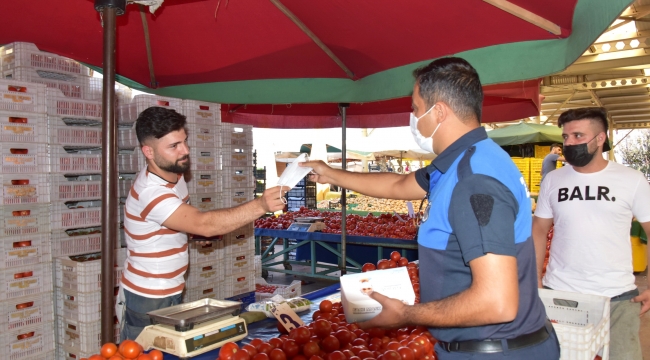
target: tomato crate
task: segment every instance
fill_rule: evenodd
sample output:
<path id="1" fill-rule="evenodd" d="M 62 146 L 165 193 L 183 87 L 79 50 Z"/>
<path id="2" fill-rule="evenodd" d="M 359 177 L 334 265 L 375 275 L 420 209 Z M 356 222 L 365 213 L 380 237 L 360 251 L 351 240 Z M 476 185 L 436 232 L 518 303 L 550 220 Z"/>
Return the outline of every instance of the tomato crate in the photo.
<path id="1" fill-rule="evenodd" d="M 190 148 L 190 153 L 191 171 L 215 171 L 220 170 L 220 150 L 216 147 L 196 147 L 194 148 Z"/>
<path id="2" fill-rule="evenodd" d="M 134 126 L 127 127 L 118 127 L 117 132 L 118 148 L 130 148 L 130 149 L 139 147 L 139 143 L 137 137 Z"/>
<path id="3" fill-rule="evenodd" d="M 55 117 L 48 117 L 48 129 L 50 141 L 51 144 L 55 144 L 80 147 L 101 147 L 102 141 L 102 130 L 101 126 L 76 126 L 69 126 L 59 118 Z"/>
<path id="4" fill-rule="evenodd" d="M 101 291 L 86 292 L 84 293 L 57 287 L 55 290 L 55 304 L 57 308 L 57 315 L 62 317 L 67 320 L 83 322 L 99 321 L 101 318 Z M 115 287 L 114 291 L 115 295 L 114 302 L 116 302 L 119 287 Z"/>
<path id="5" fill-rule="evenodd" d="M 221 194 L 217 193 L 207 194 L 209 193 L 203 193 L 199 194 L 190 194 L 190 204 L 204 212 L 223 208 L 223 202 L 221 196 Z"/>
<path id="6" fill-rule="evenodd" d="M 194 241 L 190 241 L 189 246 L 189 260 L 190 264 L 197 264 L 204 263 L 208 262 L 215 263 L 224 259 L 223 244 L 222 240 L 214 240 L 216 241 L 211 241 L 206 245 L 201 245 Z"/>
<path id="7" fill-rule="evenodd" d="M 229 145 L 225 144 L 222 148 L 221 155 L 222 153 L 222 161 L 223 167 L 248 167 L 252 168 L 253 164 L 252 159 L 252 146 L 245 146 Z"/>
<path id="8" fill-rule="evenodd" d="M 210 125 L 219 126 L 221 123 L 221 115 L 220 104 L 216 103 L 201 102 L 194 100 L 182 100 L 182 112 L 187 118 L 187 123 L 190 124 Z"/>
<path id="9" fill-rule="evenodd" d="M 48 88 L 46 92 L 47 96 L 47 115 L 52 116 L 59 117 L 69 122 L 96 124 L 102 122 L 102 104 L 101 100 L 88 100 L 65 96 L 65 94 L 58 89 Z"/>
<path id="10" fill-rule="evenodd" d="M 191 288 L 195 287 L 199 287 L 216 283 L 223 281 L 224 277 L 224 268 L 218 264 L 212 263 L 200 263 L 194 264 L 190 262 L 187 272 L 187 277 L 186 286 Z"/>
<path id="11" fill-rule="evenodd" d="M 254 303 L 255 281 L 255 273 L 253 269 L 249 271 L 245 271 L 225 277 L 223 291 L 223 296 L 227 298 L 243 294 L 252 293 Z"/>
<path id="12" fill-rule="evenodd" d="M 61 230 L 54 230 L 51 235 L 52 257 L 70 256 L 75 255 L 97 252 L 101 251 L 101 226 L 96 227 Z"/>
<path id="13" fill-rule="evenodd" d="M 130 103 L 119 104 L 116 113 L 116 118 L 119 123 L 134 123 L 141 112 L 150 107 L 161 107 L 176 110 L 177 112 L 181 112 L 182 105 L 182 101 L 181 99 L 151 95 L 136 95 L 131 101 Z"/>
<path id="14" fill-rule="evenodd" d="M 186 174 L 185 179 L 190 194 L 215 193 L 220 192 L 221 172 L 219 171 L 192 171 L 188 174 L 190 175 Z"/>
<path id="15" fill-rule="evenodd" d="M 545 306 L 547 316 L 552 322 L 561 347 L 561 359 L 580 360 L 592 360 L 602 349 L 603 360 L 607 360 L 609 356 L 610 320 L 610 299 L 607 297 L 543 289 L 539 289 L 539 295 Z"/>
<path id="16" fill-rule="evenodd" d="M 253 167 L 228 167 L 224 166 L 222 169 L 222 189 L 237 188 L 250 189 L 255 188 L 256 184 L 253 173 Z"/>
<path id="17" fill-rule="evenodd" d="M 241 146 L 246 147 L 253 147 L 253 134 L 251 125 L 246 125 L 227 123 L 223 123 L 221 127 L 222 140 L 223 146 L 232 146 L 237 147 Z"/>
<path id="18" fill-rule="evenodd" d="M 51 262 L 51 251 L 50 234 L 32 234 L 18 236 L 4 237 L 0 238 L 0 269 L 11 268 L 19 266 L 29 265 L 44 262 Z"/>
<path id="19" fill-rule="evenodd" d="M 93 75 L 93 71 L 88 67 L 72 59 L 39 50 L 35 44 L 24 42 L 14 42 L 0 47 L 0 58 L 2 66 L 2 71 L 9 70 L 18 67 L 30 67 L 38 70 L 57 73 L 73 77 L 89 77 Z"/>
<path id="20" fill-rule="evenodd" d="M 139 172 L 141 168 L 145 166 L 145 163 L 140 161 L 144 161 L 144 157 L 140 158 L 141 152 L 140 147 L 133 149 L 120 149 L 118 152 L 118 172 L 123 173 L 134 173 Z"/>
<path id="21" fill-rule="evenodd" d="M 0 194 L 0 205 L 7 205 L 30 204 L 39 203 L 50 203 L 50 193 L 48 183 L 48 178 L 47 174 L 0 174 L 0 180 L 3 188 Z"/>
<path id="22" fill-rule="evenodd" d="M 53 307 L 52 302 L 54 294 L 50 291 L 23 297 L 0 301 L 0 307 L 2 314 L 0 320 L 0 328 L 4 332 L 22 329 L 30 326 L 53 322 Z"/>
<path id="23" fill-rule="evenodd" d="M 51 292 L 53 288 L 52 285 L 52 262 L 39 263 L 27 265 L 0 270 L 0 279 L 4 280 L 0 293 L 0 300 L 5 300 L 32 295 L 44 292 Z"/>
<path id="24" fill-rule="evenodd" d="M 60 229 L 66 229 L 101 225 L 101 200 L 81 200 L 79 201 L 69 201 L 65 203 L 53 203 L 51 207 L 51 225 L 53 230 Z"/>
<path id="25" fill-rule="evenodd" d="M 64 344 L 59 344 L 57 339 L 56 360 L 79 360 L 83 358 L 89 358 L 94 354 L 98 354 L 98 349 L 91 351 L 83 352 L 79 350 L 72 347 L 63 345 Z"/>
<path id="26" fill-rule="evenodd" d="M 28 360 L 45 359 L 52 354 L 55 348 L 54 331 L 54 323 L 51 321 L 36 325 L 3 333 L 0 339 L 0 350 L 5 354 L 2 359 L 9 360 Z"/>
<path id="27" fill-rule="evenodd" d="M 182 301 L 185 303 L 200 300 L 206 298 L 214 299 L 219 300 L 223 299 L 222 289 L 223 285 L 222 281 L 218 282 L 190 288 L 186 287 L 183 293 L 182 297 Z"/>
<path id="28" fill-rule="evenodd" d="M 49 150 L 50 152 L 50 165 L 52 173 L 67 174 L 101 173 L 101 159 L 102 161 L 101 149 L 67 149 L 59 145 L 52 145 Z"/>
<path id="29" fill-rule="evenodd" d="M 92 292 L 101 290 L 101 257 L 99 253 L 90 254 L 75 256 L 56 257 L 55 261 L 56 269 L 55 273 L 56 283 L 56 287 L 82 292 Z M 118 286 L 121 280 L 123 267 L 114 267 L 114 286 Z"/>
<path id="30" fill-rule="evenodd" d="M 45 114 L 37 113 L 31 113 L 15 111 L 0 111 L 0 142 L 37 143 L 48 143 L 47 130 L 47 118 Z"/>
<path id="31" fill-rule="evenodd" d="M 102 88 L 102 79 L 89 77 L 75 77 L 47 71 L 38 70 L 28 67 L 19 67 L 8 70 L 1 73 L 5 79 L 13 79 L 31 83 L 44 85 L 49 89 L 59 90 L 65 96 L 71 98 L 94 100 L 101 100 Z"/>
<path id="32" fill-rule="evenodd" d="M 38 113 L 45 114 L 47 110 L 46 87 L 41 84 L 37 84 L 9 79 L 3 73 L 3 79 L 0 79 L 0 110 Z"/>
<path id="33" fill-rule="evenodd" d="M 88 352 L 99 353 L 102 344 L 101 339 L 101 321 L 84 322 L 76 321 L 59 316 L 57 316 L 58 336 L 57 342 L 73 351 Z M 113 328 L 114 330 L 113 336 L 115 343 L 119 343 L 119 324 L 116 323 Z"/>
<path id="34" fill-rule="evenodd" d="M 253 200 L 254 198 L 253 189 L 223 189 L 223 208 L 232 208 Z"/>
<path id="35" fill-rule="evenodd" d="M 97 199 L 101 198 L 101 174 L 79 175 L 75 175 L 65 176 L 61 174 L 52 174 L 50 182 L 51 184 L 51 198 L 53 202 L 59 201 L 86 200 Z"/>
<path id="36" fill-rule="evenodd" d="M 31 204 L 27 205 L 18 205 L 2 206 L 2 211 L 0 211 L 3 226 L 0 227 L 0 236 L 10 236 L 27 235 L 41 233 L 47 233 L 50 231 L 49 210 L 49 206 L 45 204 Z"/>
<path id="37" fill-rule="evenodd" d="M 226 276 L 247 271 L 254 271 L 254 250 L 248 250 L 229 254 L 225 254 L 225 265 L 223 265 L 224 270 Z"/>
<path id="38" fill-rule="evenodd" d="M 137 177 L 137 173 L 125 173 L 123 174 L 119 174 L 118 181 L 118 197 L 123 198 L 127 197 Z"/>
<path id="39" fill-rule="evenodd" d="M 22 174 L 45 173 L 50 171 L 48 158 L 47 145 L 34 143 L 16 143 L 4 142 L 0 144 L 0 152 L 2 155 L 2 169 L 1 173 L 5 174 L 18 173 Z"/>
<path id="40" fill-rule="evenodd" d="M 301 295 L 301 286 L 302 282 L 300 280 L 296 280 L 292 281 L 290 285 L 268 284 L 263 278 L 259 277 L 256 280 L 256 292 L 255 294 L 256 302 L 262 301 L 270 298 L 276 295 L 280 295 L 284 298 L 287 299 L 299 296 Z"/>
<path id="41" fill-rule="evenodd" d="M 225 256 L 230 256 L 237 253 L 248 252 L 254 252 L 255 248 L 255 236 L 244 237 L 232 235 L 228 234 L 229 235 L 224 235 L 224 243 L 223 247 Z"/>
<path id="42" fill-rule="evenodd" d="M 211 124 L 207 125 L 202 123 L 198 124 L 188 122 L 186 126 L 188 141 L 189 148 L 198 147 L 208 148 L 213 147 L 221 148 L 221 137 L 219 133 L 219 126 Z"/>

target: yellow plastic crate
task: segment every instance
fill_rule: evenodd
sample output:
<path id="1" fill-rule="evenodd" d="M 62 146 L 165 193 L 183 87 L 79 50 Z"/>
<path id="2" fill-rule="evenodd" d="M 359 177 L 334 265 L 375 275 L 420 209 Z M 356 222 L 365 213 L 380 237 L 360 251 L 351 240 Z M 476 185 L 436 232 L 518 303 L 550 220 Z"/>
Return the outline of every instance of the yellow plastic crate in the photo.
<path id="1" fill-rule="evenodd" d="M 539 158 L 542 159 L 547 155 L 550 153 L 550 146 L 547 146 L 535 145 L 534 152 L 535 154 L 535 158 Z"/>
<path id="2" fill-rule="evenodd" d="M 531 175 L 534 174 L 541 174 L 542 166 L 543 159 L 531 158 L 530 161 L 530 167 Z"/>

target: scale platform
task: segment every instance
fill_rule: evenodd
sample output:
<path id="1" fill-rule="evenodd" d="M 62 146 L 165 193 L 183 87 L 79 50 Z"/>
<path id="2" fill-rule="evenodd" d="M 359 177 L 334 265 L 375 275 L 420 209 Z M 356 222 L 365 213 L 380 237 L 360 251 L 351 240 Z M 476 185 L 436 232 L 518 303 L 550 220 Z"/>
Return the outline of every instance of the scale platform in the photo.
<path id="1" fill-rule="evenodd" d="M 136 340 L 146 350 L 154 348 L 167 353 L 175 355 L 182 359 L 187 359 L 218 348 L 229 342 L 235 342 L 247 337 L 247 327 L 244 319 L 239 316 L 241 309 L 241 303 L 234 301 L 206 299 L 173 306 L 148 313 L 154 325 L 146 326 Z"/>
<path id="2" fill-rule="evenodd" d="M 320 231 L 325 228 L 324 219 L 321 217 L 301 217 L 299 218 L 295 218 L 293 223 L 289 226 L 288 231 L 294 231 L 311 232 Z"/>

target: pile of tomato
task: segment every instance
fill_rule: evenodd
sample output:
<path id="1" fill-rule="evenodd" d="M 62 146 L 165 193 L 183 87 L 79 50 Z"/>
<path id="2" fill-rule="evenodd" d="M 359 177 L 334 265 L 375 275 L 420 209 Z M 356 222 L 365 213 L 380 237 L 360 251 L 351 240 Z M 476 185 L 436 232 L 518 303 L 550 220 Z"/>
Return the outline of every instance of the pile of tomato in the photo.
<path id="1" fill-rule="evenodd" d="M 266 285 L 256 284 L 256 288 L 255 292 L 260 293 L 267 293 L 272 294 L 276 291 L 278 287 L 276 286 L 270 285 Z"/>
<path id="2" fill-rule="evenodd" d="M 350 324 L 346 322 L 341 304 L 325 300 L 320 303 L 319 309 L 312 316 L 313 322 L 287 332 L 279 322 L 278 327 L 282 335 L 265 342 L 260 339 L 254 339 L 240 348 L 237 344 L 231 342 L 224 345 L 220 350 L 219 360 L 382 360 L 433 360 L 437 359 L 433 349 L 436 342 L 425 327 L 405 327 L 400 329 L 386 330 L 375 328 L 364 330 L 359 328 L 357 324 Z"/>
<path id="3" fill-rule="evenodd" d="M 551 244 L 553 237 L 554 231 L 554 227 L 552 226 L 549 231 L 547 235 L 547 240 L 545 257 L 542 272 L 542 276 L 544 276 L 546 271 L 546 268 L 548 264 L 550 256 L 550 250 Z"/>
<path id="4" fill-rule="evenodd" d="M 346 216 L 346 234 L 360 236 L 365 236 L 402 239 L 413 240 L 417 230 L 413 221 L 409 219 L 407 215 L 403 215 L 399 216 L 390 214 L 381 214 L 377 216 L 370 214 L 363 216 L 352 214 Z M 301 207 L 299 211 L 285 213 L 277 217 L 260 218 L 255 221 L 255 228 L 261 228 L 283 230 L 287 229 L 293 222 L 295 218 L 304 217 L 322 217 L 326 226 L 321 232 L 326 233 L 341 234 L 341 212 L 336 212 L 312 210 Z"/>
<path id="5" fill-rule="evenodd" d="M 163 360 L 163 355 L 161 351 L 155 349 L 146 354 L 144 353 L 141 345 L 132 340 L 125 340 L 120 343 L 119 346 L 113 343 L 107 343 L 102 346 L 99 354 L 92 355 L 88 358 L 82 358 L 79 360 L 123 360 L 127 359 L 144 360 Z"/>
<path id="6" fill-rule="evenodd" d="M 407 267 L 408 274 L 416 297 L 415 302 L 417 305 L 420 301 L 420 291 L 419 266 L 414 262 L 409 262 L 407 258 L 402 256 L 398 251 L 392 251 L 389 259 L 382 259 L 378 261 L 376 265 L 372 263 L 365 263 L 362 267 L 362 272 L 387 269 L 399 267 Z"/>

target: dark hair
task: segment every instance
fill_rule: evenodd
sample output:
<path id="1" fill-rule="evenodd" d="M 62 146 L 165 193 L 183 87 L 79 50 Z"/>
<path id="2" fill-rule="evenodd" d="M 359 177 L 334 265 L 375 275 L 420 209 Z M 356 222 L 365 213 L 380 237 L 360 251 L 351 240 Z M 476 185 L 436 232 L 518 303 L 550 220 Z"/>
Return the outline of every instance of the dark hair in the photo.
<path id="1" fill-rule="evenodd" d="M 558 127 L 562 127 L 565 124 L 572 121 L 588 119 L 598 123 L 602 125 L 604 131 L 607 135 L 608 127 L 607 112 L 605 108 L 601 107 L 587 107 L 583 108 L 570 109 L 562 113 L 558 119 Z"/>
<path id="2" fill-rule="evenodd" d="M 430 107 L 438 101 L 444 101 L 462 121 L 473 119 L 480 123 L 482 110 L 483 92 L 478 73 L 465 59 L 454 57 L 447 57 L 438 59 L 423 67 L 416 69 L 413 73 L 419 86 L 420 96 L 424 99 L 426 106 Z"/>
<path id="3" fill-rule="evenodd" d="M 562 149 L 562 145 L 558 143 L 555 143 L 551 145 L 550 148 L 551 152 L 554 148 L 558 148 Z"/>
<path id="4" fill-rule="evenodd" d="M 138 117 L 136 123 L 136 134 L 139 142 L 142 146 L 146 140 L 152 137 L 159 139 L 174 131 L 178 131 L 184 128 L 186 123 L 186 117 L 173 110 L 160 107 L 150 107 L 141 112 Z"/>

